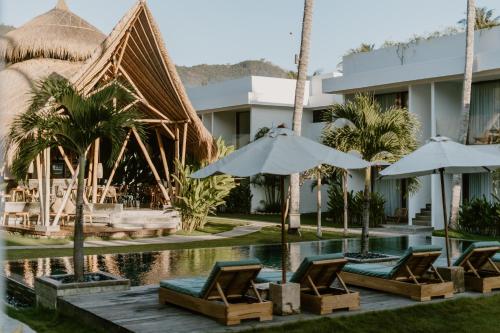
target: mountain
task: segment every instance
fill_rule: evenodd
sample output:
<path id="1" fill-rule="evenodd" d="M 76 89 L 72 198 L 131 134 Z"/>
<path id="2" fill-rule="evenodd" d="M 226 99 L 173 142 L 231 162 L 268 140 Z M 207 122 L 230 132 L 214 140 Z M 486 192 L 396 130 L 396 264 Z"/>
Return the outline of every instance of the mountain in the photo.
<path id="1" fill-rule="evenodd" d="M 248 60 L 236 64 L 214 65 L 201 64 L 189 67 L 185 66 L 177 66 L 177 70 L 184 85 L 190 87 L 200 86 L 215 82 L 238 78 L 251 75 L 275 77 L 280 78 L 293 78 L 295 73 L 292 72 L 275 65 L 268 61 L 262 59 L 260 60 Z"/>

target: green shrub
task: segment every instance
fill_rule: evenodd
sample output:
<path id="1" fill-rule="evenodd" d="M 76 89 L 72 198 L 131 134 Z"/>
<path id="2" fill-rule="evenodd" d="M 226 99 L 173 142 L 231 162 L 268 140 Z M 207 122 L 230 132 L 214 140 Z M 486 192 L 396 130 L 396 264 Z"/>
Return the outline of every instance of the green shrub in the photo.
<path id="1" fill-rule="evenodd" d="M 335 185 L 333 185 L 328 188 L 328 205 L 330 213 L 335 224 L 342 224 L 343 220 L 344 204 L 342 188 Z M 348 210 L 349 220 L 348 222 L 349 226 L 361 226 L 363 215 L 363 205 L 364 195 L 362 191 L 356 192 L 348 192 Z M 371 192 L 370 213 L 370 227 L 376 227 L 385 222 L 385 214 L 384 210 L 385 200 L 381 195 L 376 192 Z"/>
<path id="2" fill-rule="evenodd" d="M 473 199 L 463 203 L 459 211 L 458 226 L 459 231 L 461 231 L 479 235 L 491 236 L 496 237 L 500 236 L 500 202 L 499 198 L 494 196 L 494 201 L 490 202 L 484 197 Z"/>
<path id="3" fill-rule="evenodd" d="M 250 188 L 250 181 L 247 177 L 236 182 L 238 186 L 232 188 L 227 198 L 225 199 L 226 203 L 219 207 L 218 211 L 228 213 L 237 213 L 246 214 L 250 213 L 251 209 L 251 202 L 252 196 Z"/>

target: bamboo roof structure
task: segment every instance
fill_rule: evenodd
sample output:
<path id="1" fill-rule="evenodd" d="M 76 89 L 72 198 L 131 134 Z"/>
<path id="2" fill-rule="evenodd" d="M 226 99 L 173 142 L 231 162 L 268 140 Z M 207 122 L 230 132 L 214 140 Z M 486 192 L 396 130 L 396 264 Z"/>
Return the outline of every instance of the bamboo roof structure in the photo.
<path id="1" fill-rule="evenodd" d="M 4 139 L 15 116 L 27 110 L 30 98 L 30 93 L 34 82 L 55 73 L 69 79 L 78 89 L 87 94 L 97 87 L 109 81 L 117 79 L 132 87 L 132 91 L 137 99 L 135 103 L 148 122 L 155 125 L 170 139 L 179 141 L 179 132 L 184 136 L 188 153 L 199 160 L 210 160 L 216 148 L 211 134 L 206 130 L 191 104 L 179 77 L 174 64 L 169 56 L 159 30 L 145 1 L 139 0 L 124 16 L 107 37 L 94 27 L 70 11 L 63 0 L 59 0 L 55 8 L 5 35 L 0 41 L 0 57 L 7 65 L 0 73 L 0 137 Z"/>

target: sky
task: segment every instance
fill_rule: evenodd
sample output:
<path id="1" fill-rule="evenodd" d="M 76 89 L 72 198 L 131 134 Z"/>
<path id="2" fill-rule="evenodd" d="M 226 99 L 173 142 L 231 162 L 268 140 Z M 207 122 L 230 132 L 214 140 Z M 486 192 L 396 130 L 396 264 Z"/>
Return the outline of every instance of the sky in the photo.
<path id="1" fill-rule="evenodd" d="M 169 53 L 177 65 L 218 64 L 236 63 L 247 59 L 265 59 L 287 69 L 295 69 L 294 56 L 299 51 L 303 4 L 303 0 L 147 0 L 163 35 Z M 321 71 L 326 72 L 334 70 L 346 52 L 364 42 L 379 45 L 386 40 L 403 41 L 416 34 L 425 34 L 454 25 L 465 16 L 467 0 L 314 0 L 314 7 L 309 72 Z M 136 0 L 65 0 L 71 10 L 107 34 Z M 0 22 L 18 27 L 32 18 L 53 8 L 58 0 L 0 0 Z M 496 10 L 496 15 L 500 15 L 500 0 L 476 0 L 477 6 L 485 6 Z"/>

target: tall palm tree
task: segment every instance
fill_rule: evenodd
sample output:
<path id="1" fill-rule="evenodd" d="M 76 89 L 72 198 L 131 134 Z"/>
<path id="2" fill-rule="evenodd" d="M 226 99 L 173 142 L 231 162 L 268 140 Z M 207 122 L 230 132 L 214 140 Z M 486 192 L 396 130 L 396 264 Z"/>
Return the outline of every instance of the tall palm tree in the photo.
<path id="1" fill-rule="evenodd" d="M 96 92 L 88 96 L 84 96 L 72 86 L 68 80 L 58 76 L 52 76 L 37 83 L 32 92 L 31 104 L 27 112 L 20 115 L 14 120 L 9 133 L 9 141 L 15 150 L 12 171 L 20 179 L 24 178 L 31 162 L 44 150 L 59 146 L 72 153 L 78 157 L 78 166 L 76 206 L 76 214 L 74 232 L 74 253 L 73 251 L 75 280 L 79 282 L 84 281 L 83 230 L 83 214 L 85 178 L 85 171 L 88 148 L 99 138 L 107 141 L 111 144 L 112 150 L 109 162 L 116 158 L 122 144 L 130 129 L 134 128 L 140 133 L 144 132 L 136 121 L 137 115 L 133 108 L 124 108 L 132 102 L 133 98 L 129 91 L 116 82 L 111 83 L 96 90 Z"/>
<path id="2" fill-rule="evenodd" d="M 301 135 L 301 131 L 305 83 L 307 76 L 307 71 L 309 60 L 310 42 L 310 38 L 312 27 L 312 20 L 314 0 L 304 0 L 304 9 L 302 29 L 301 43 L 298 68 L 298 76 L 296 84 L 293 119 L 293 126 L 292 128 L 296 135 Z M 300 213 L 299 209 L 300 203 L 300 183 L 299 174 L 292 174 L 290 178 L 290 221 L 289 225 L 291 230 L 300 228 Z"/>
<path id="3" fill-rule="evenodd" d="M 461 118 L 458 136 L 458 143 L 467 144 L 467 137 L 469 126 L 471 91 L 473 69 L 474 47 L 474 26 L 477 25 L 477 15 L 475 11 L 476 9 L 474 0 L 467 0 L 467 19 L 466 38 L 465 59 L 464 78 L 461 111 Z M 450 220 L 450 227 L 455 228 L 457 222 L 461 197 L 462 175 L 458 174 L 453 176 L 452 193 Z"/>
<path id="4" fill-rule="evenodd" d="M 475 15 L 473 15 L 475 24 L 474 26 L 475 30 L 488 29 L 500 25 L 500 16 L 494 17 L 494 10 L 486 7 L 474 7 Z M 458 23 L 466 27 L 467 27 L 469 14 L 471 14 L 469 10 L 467 12 L 467 18 L 462 19 Z"/>
<path id="5" fill-rule="evenodd" d="M 322 142 L 327 145 L 345 152 L 356 151 L 367 161 L 382 161 L 393 162 L 417 148 L 417 132 L 419 124 L 415 116 L 405 109 L 394 106 L 385 111 L 371 94 L 356 94 L 353 99 L 343 104 L 336 104 L 331 107 L 329 121 L 322 134 Z M 371 166 L 365 169 L 364 203 L 361 250 L 364 255 L 368 253 L 369 232 L 368 234 L 370 204 L 372 185 L 372 177 Z"/>

